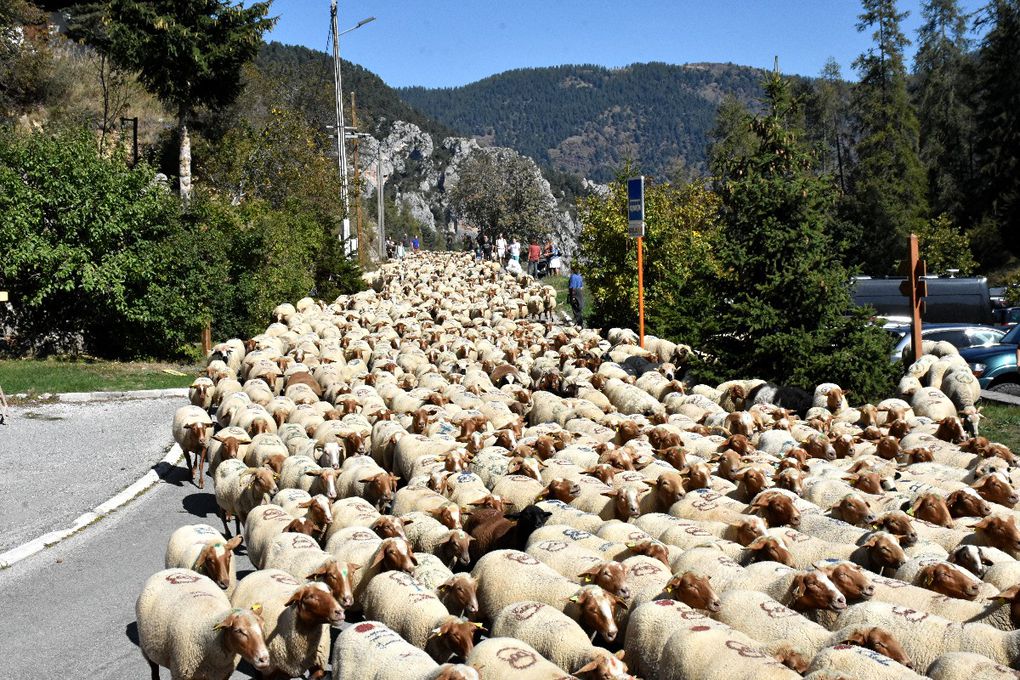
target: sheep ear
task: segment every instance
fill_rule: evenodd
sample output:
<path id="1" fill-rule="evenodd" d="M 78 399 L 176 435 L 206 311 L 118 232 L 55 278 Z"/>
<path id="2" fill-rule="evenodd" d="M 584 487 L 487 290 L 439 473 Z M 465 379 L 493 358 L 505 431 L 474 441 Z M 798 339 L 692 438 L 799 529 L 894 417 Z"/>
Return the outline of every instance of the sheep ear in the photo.
<path id="1" fill-rule="evenodd" d="M 362 565 L 352 563 L 348 563 L 347 566 L 349 570 L 349 573 L 352 574 L 361 568 Z"/>
<path id="2" fill-rule="evenodd" d="M 211 546 L 206 546 L 201 551 L 192 568 L 193 570 L 197 570 L 203 566 L 209 555 Z"/>
<path id="3" fill-rule="evenodd" d="M 766 543 L 767 536 L 759 536 L 751 543 L 745 546 L 748 550 L 757 550 L 765 547 Z"/>
<path id="4" fill-rule="evenodd" d="M 295 591 L 287 601 L 284 606 L 287 607 L 298 604 L 302 600 L 301 595 L 300 590 Z"/>
<path id="5" fill-rule="evenodd" d="M 849 644 L 861 646 L 866 645 L 867 637 L 865 630 L 857 630 L 848 636 L 843 642 L 843 644 Z"/>
<path id="6" fill-rule="evenodd" d="M 237 549 L 240 545 L 242 541 L 242 536 L 235 536 L 226 542 L 225 546 L 224 546 L 227 551 L 233 551 Z"/>
<path id="7" fill-rule="evenodd" d="M 588 663 L 575 671 L 574 670 L 574 675 L 579 675 L 596 669 L 598 664 L 598 660 L 593 660 Z"/>
<path id="8" fill-rule="evenodd" d="M 297 507 L 302 508 L 309 508 L 313 504 L 313 500 L 309 498 L 309 500 L 299 504 L 298 505 Z"/>
<path id="9" fill-rule="evenodd" d="M 977 529 L 985 529 L 989 527 L 991 523 L 992 516 L 989 516 L 982 519 L 973 525 L 972 524 L 972 528 Z"/>

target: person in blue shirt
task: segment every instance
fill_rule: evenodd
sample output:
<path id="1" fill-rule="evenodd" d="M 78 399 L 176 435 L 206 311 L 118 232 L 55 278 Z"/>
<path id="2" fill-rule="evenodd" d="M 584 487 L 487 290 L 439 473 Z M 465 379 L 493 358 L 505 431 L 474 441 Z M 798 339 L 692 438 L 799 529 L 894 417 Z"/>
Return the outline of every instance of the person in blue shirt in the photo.
<path id="1" fill-rule="evenodd" d="M 412 247 L 414 251 L 418 251 L 420 247 L 420 242 L 418 237 L 414 236 L 412 240 Z"/>
<path id="2" fill-rule="evenodd" d="M 572 272 L 568 280 L 568 300 L 571 306 L 576 322 L 580 327 L 584 327 L 582 312 L 583 308 L 583 280 L 581 275 L 576 272 Z"/>

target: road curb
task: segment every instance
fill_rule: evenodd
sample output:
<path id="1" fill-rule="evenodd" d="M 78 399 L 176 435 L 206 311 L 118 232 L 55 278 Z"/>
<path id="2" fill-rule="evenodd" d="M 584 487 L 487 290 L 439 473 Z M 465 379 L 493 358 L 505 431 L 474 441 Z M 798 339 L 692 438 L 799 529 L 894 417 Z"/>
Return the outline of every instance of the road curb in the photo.
<path id="1" fill-rule="evenodd" d="M 161 480 L 183 457 L 182 449 L 175 443 L 166 456 L 136 481 L 104 502 L 76 518 L 68 528 L 52 531 L 5 552 L 0 555 L 0 570 L 9 568 L 18 562 L 60 542 L 86 528 L 126 504 Z M 164 465 L 169 467 L 161 474 L 156 470 Z"/>
<path id="2" fill-rule="evenodd" d="M 104 392 L 79 392 L 61 393 L 54 395 L 58 401 L 68 403 L 79 403 L 93 401 L 107 401 L 129 399 L 144 399 L 178 397 L 187 397 L 189 388 L 168 388 L 163 389 Z"/>

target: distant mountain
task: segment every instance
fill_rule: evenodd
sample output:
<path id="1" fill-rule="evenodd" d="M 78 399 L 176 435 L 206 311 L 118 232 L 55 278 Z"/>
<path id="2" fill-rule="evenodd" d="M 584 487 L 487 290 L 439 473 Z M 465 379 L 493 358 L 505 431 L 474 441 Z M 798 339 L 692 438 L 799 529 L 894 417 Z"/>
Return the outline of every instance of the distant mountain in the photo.
<path id="1" fill-rule="evenodd" d="M 600 181 L 610 180 L 626 160 L 633 160 L 642 172 L 665 177 L 683 166 L 703 171 L 706 161 L 706 152 L 718 105 L 728 93 L 748 103 L 760 95 L 760 70 L 731 64 L 686 64 L 646 63 L 615 69 L 591 65 L 573 65 L 508 71 L 462 87 L 431 89 L 412 87 L 397 90 L 403 100 L 428 117 L 487 143 L 511 147 L 547 166 Z"/>
<path id="2" fill-rule="evenodd" d="M 274 41 L 262 46 L 254 63 L 254 68 L 271 83 L 277 97 L 282 96 L 290 106 L 302 111 L 323 128 L 335 125 L 335 105 L 332 58 L 324 52 L 300 46 L 282 44 Z M 360 129 L 377 134 L 387 134 L 394 122 L 400 120 L 412 123 L 437 139 L 457 134 L 457 132 L 415 110 L 378 76 L 360 65 L 344 61 L 342 67 L 344 93 L 345 125 L 351 125 L 351 106 L 350 93 L 356 93 L 357 114 Z"/>

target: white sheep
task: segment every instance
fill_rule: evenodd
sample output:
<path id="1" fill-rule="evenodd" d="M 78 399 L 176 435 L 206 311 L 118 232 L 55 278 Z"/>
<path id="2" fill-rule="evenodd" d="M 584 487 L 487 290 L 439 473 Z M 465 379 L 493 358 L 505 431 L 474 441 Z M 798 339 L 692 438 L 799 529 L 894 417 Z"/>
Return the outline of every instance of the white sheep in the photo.
<path id="1" fill-rule="evenodd" d="M 490 634 L 497 638 L 513 638 L 524 642 L 558 667 L 576 673 L 592 662 L 598 656 L 611 656 L 610 652 L 592 645 L 587 634 L 576 622 L 558 610 L 543 603 L 532 601 L 521 601 L 504 608 L 494 617 Z"/>
<path id="2" fill-rule="evenodd" d="M 519 639 L 507 637 L 492 637 L 477 644 L 466 660 L 468 664 L 481 670 L 480 677 L 486 680 L 558 680 L 570 677 L 567 672 L 542 656 L 538 651 Z"/>
<path id="3" fill-rule="evenodd" d="M 810 660 L 828 643 L 832 633 L 820 625 L 809 620 L 800 614 L 761 592 L 745 590 L 728 590 L 720 595 L 721 609 L 711 614 L 712 618 L 748 635 L 763 643 L 771 653 L 789 650 Z"/>
<path id="4" fill-rule="evenodd" d="M 204 477 L 203 468 L 207 455 L 209 437 L 213 429 L 212 420 L 207 412 L 199 406 L 190 405 L 181 407 L 175 412 L 172 428 L 172 433 L 175 441 L 180 447 L 184 454 L 193 482 L 195 479 L 196 463 L 199 489 L 204 487 Z M 194 463 L 191 456 L 195 457 Z"/>
<path id="5" fill-rule="evenodd" d="M 263 468 L 248 468 L 241 460 L 226 460 L 218 467 L 215 478 L 215 495 L 220 514 L 224 524 L 225 532 L 230 533 L 226 523 L 230 517 L 235 517 L 237 532 L 240 533 L 240 527 L 250 511 L 258 505 L 268 503 L 277 490 L 276 482 L 271 471 Z"/>
<path id="6" fill-rule="evenodd" d="M 233 552 L 241 543 L 241 537 L 235 537 L 227 541 L 217 530 L 206 524 L 184 525 L 174 531 L 168 542 L 164 562 L 164 568 L 180 568 L 191 569 L 210 578 L 229 595 L 236 585 L 236 564 L 233 558 Z"/>
<path id="7" fill-rule="evenodd" d="M 837 644 L 820 651 L 811 661 L 806 677 L 819 680 L 831 677 L 864 678 L 871 680 L 918 680 L 923 677 L 891 659 L 865 647 L 847 644 Z"/>
<path id="8" fill-rule="evenodd" d="M 292 677 L 302 677 L 306 671 L 314 675 L 325 670 L 329 661 L 330 641 L 330 625 L 337 625 L 344 620 L 343 609 L 330 592 L 328 587 L 321 583 L 303 583 L 284 571 L 271 569 L 252 573 L 241 580 L 231 600 L 233 606 L 244 609 L 260 603 L 269 655 L 269 669 L 263 674 L 270 677 L 275 673 Z"/>
<path id="9" fill-rule="evenodd" d="M 269 655 L 265 642 L 259 606 L 253 609 L 234 609 L 221 589 L 208 578 L 186 569 L 167 569 L 152 575 L 145 583 L 136 603 L 135 609 L 140 651 L 150 666 L 153 677 L 158 678 L 158 666 L 168 667 L 174 680 L 204 677 L 227 678 L 233 673 L 242 657 L 260 672 L 269 669 Z"/>
<path id="10" fill-rule="evenodd" d="M 438 665 L 425 651 L 407 642 L 397 633 L 379 621 L 365 621 L 346 628 L 337 638 L 331 653 L 332 673 L 333 680 L 426 680 L 434 675 Z"/>
<path id="11" fill-rule="evenodd" d="M 571 597 L 577 593 L 580 587 L 527 553 L 511 550 L 496 550 L 485 555 L 479 560 L 472 571 L 479 584 L 478 593 L 480 616 L 491 618 L 506 606 L 521 600 L 534 600 L 546 603 L 562 611 Z"/>
<path id="12" fill-rule="evenodd" d="M 411 575 L 397 571 L 391 571 L 372 579 L 365 590 L 362 605 L 366 618 L 380 621 L 399 633 L 401 637 L 417 647 L 426 648 L 431 632 L 451 615 L 432 590 L 417 582 Z"/>

